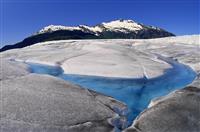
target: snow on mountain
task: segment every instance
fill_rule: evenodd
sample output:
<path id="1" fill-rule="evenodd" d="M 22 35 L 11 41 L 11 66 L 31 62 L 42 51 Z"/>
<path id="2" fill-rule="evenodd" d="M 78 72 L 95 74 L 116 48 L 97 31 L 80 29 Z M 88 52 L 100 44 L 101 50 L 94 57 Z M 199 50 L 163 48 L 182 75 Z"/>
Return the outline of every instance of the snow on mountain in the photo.
<path id="1" fill-rule="evenodd" d="M 107 23 L 102 23 L 103 26 L 108 29 L 112 31 L 114 30 L 123 32 L 128 30 L 131 31 L 135 31 L 143 29 L 143 27 L 139 24 L 131 20 L 114 20 L 116 21 L 112 21 Z"/>
<path id="2" fill-rule="evenodd" d="M 81 27 L 82 31 L 87 30 L 94 33 L 94 34 L 98 36 L 100 34 L 97 34 L 103 31 L 103 29 L 101 27 L 97 26 L 90 27 L 86 25 L 79 25 L 79 27 L 80 29 Z"/>
<path id="3" fill-rule="evenodd" d="M 38 30 L 40 31 L 36 33 L 38 34 L 42 34 L 43 33 L 56 31 L 61 30 L 72 30 L 70 31 L 75 30 L 81 30 L 81 28 L 77 27 L 71 27 L 59 25 L 50 25 L 43 28 L 44 29 Z"/>
<path id="4" fill-rule="evenodd" d="M 61 30 L 71 30 L 69 31 L 78 30 L 85 31 L 93 33 L 97 35 L 103 31 L 106 30 L 111 31 L 122 32 L 126 32 L 142 30 L 144 27 L 140 24 L 137 23 L 132 20 L 113 20 L 115 21 L 108 22 L 104 22 L 101 24 L 94 26 L 91 27 L 86 25 L 81 25 L 73 27 L 64 26 L 58 25 L 50 25 L 46 27 L 45 27 L 38 32 L 36 33 L 39 34 L 50 32 Z"/>

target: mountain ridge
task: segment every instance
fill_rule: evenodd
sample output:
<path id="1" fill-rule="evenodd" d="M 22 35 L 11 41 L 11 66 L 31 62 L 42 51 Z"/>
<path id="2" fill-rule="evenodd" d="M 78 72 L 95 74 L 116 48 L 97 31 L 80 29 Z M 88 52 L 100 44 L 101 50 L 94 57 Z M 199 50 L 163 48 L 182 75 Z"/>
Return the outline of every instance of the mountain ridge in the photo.
<path id="1" fill-rule="evenodd" d="M 152 26 L 147 26 L 136 22 L 132 20 L 118 19 L 120 20 L 116 20 L 108 22 L 104 22 L 100 24 L 93 26 L 82 25 L 74 26 L 50 25 L 43 28 L 37 32 L 30 36 L 24 39 L 24 40 L 13 45 L 7 45 L 0 49 L 0 52 L 8 50 L 17 48 L 21 48 L 32 45 L 36 43 L 47 41 L 56 40 L 78 39 L 144 39 L 157 38 L 164 37 L 175 36 L 174 34 L 160 28 Z"/>
<path id="2" fill-rule="evenodd" d="M 40 34 L 50 32 L 61 30 L 78 30 L 85 31 L 85 29 L 88 30 L 92 31 L 90 32 L 99 33 L 104 31 L 102 30 L 119 31 L 121 30 L 119 29 L 126 29 L 132 31 L 136 31 L 142 29 L 142 28 L 141 24 L 137 23 L 132 20 L 128 20 L 120 19 L 121 20 L 116 20 L 109 22 L 104 22 L 100 24 L 98 24 L 94 26 L 83 25 L 73 26 L 54 25 L 50 25 L 45 27 L 37 32 L 36 34 Z M 123 30 L 120 31 L 123 32 Z"/>

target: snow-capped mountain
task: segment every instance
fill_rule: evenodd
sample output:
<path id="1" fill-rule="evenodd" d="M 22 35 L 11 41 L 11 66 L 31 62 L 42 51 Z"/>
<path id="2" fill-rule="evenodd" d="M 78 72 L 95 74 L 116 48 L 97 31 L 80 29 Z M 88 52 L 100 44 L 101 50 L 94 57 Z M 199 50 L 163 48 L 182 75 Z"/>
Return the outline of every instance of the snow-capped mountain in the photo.
<path id="1" fill-rule="evenodd" d="M 60 30 L 68 30 L 72 31 L 74 30 L 87 31 L 94 34 L 99 35 L 104 31 L 122 32 L 126 33 L 131 32 L 138 32 L 136 31 L 144 29 L 143 25 L 137 23 L 132 20 L 117 20 L 109 22 L 106 23 L 104 22 L 101 24 L 94 26 L 91 27 L 86 25 L 80 25 L 75 27 L 71 27 L 59 25 L 50 25 L 46 27 L 45 27 L 35 34 L 40 34 L 44 33 L 57 31 Z"/>
<path id="2" fill-rule="evenodd" d="M 171 33 L 160 28 L 152 26 L 147 26 L 136 22 L 132 20 L 126 20 L 120 19 L 122 20 L 116 20 L 109 22 L 104 22 L 95 26 L 93 26 L 81 25 L 72 27 L 59 25 L 50 25 L 43 28 L 31 36 L 18 43 L 14 45 L 8 45 L 0 49 L 0 52 L 3 51 L 16 48 L 20 48 L 24 47 L 40 42 L 55 40 L 77 39 L 141 39 L 158 38 L 163 37 L 174 36 L 175 35 Z"/>

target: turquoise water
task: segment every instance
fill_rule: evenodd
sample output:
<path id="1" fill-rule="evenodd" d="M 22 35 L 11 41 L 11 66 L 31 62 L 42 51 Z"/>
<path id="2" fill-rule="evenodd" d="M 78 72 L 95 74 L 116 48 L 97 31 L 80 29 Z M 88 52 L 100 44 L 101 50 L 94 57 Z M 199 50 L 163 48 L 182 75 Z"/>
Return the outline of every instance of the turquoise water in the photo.
<path id="1" fill-rule="evenodd" d="M 165 95 L 177 89 L 179 89 L 191 83 L 196 77 L 196 73 L 189 67 L 185 65 L 181 64 L 176 61 L 160 56 L 158 58 L 170 64 L 172 68 L 165 70 L 164 74 L 160 76 L 153 78 L 149 79 L 145 77 L 141 78 L 129 78 L 131 79 L 123 78 L 114 78 L 108 77 L 90 76 L 82 75 L 64 74 L 64 73 L 61 67 L 52 66 L 44 65 L 33 63 L 26 63 L 30 66 L 31 72 L 41 74 L 46 74 L 58 77 L 71 82 L 79 85 L 86 88 L 96 91 L 115 98 L 116 99 L 125 103 L 128 107 L 128 111 L 118 111 L 118 113 L 124 114 L 127 118 L 127 125 L 130 125 L 139 113 L 143 111 L 148 105 L 152 99 Z"/>

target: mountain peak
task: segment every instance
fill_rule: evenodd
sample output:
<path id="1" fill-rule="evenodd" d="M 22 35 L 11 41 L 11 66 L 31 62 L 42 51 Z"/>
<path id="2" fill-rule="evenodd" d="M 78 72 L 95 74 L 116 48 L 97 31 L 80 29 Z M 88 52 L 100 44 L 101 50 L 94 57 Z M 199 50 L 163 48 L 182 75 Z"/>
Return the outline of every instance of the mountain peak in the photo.
<path id="1" fill-rule="evenodd" d="M 116 21 L 129 23 L 136 23 L 136 22 L 130 19 L 118 19 L 113 21 Z"/>
<path id="2" fill-rule="evenodd" d="M 143 28 L 143 26 L 138 23 L 134 22 L 133 20 L 129 20 L 119 19 L 120 20 L 115 20 L 110 22 L 104 23 L 106 22 L 102 23 L 107 29 L 119 31 L 123 32 L 124 30 L 129 31 L 133 31 L 142 30 Z"/>

